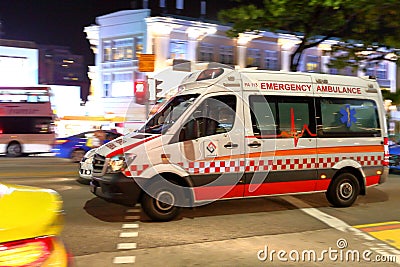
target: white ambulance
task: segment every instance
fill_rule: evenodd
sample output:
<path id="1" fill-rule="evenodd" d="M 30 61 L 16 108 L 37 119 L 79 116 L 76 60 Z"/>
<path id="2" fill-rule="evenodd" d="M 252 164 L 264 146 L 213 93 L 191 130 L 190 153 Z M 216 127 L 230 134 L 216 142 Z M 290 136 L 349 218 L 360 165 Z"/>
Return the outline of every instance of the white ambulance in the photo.
<path id="1" fill-rule="evenodd" d="M 93 162 L 92 192 L 101 198 L 130 205 L 140 202 L 145 213 L 153 220 L 166 221 L 176 217 L 182 207 L 193 207 L 209 203 L 216 200 L 318 192 L 325 192 L 328 200 L 333 206 L 344 207 L 352 205 L 359 195 L 366 195 L 366 188 L 385 182 L 388 174 L 388 142 L 384 107 L 380 89 L 375 79 L 311 73 L 290 73 L 286 72 L 235 70 L 224 68 L 212 68 L 190 74 L 183 80 L 178 93 L 154 114 L 140 130 L 110 142 L 97 149 Z"/>

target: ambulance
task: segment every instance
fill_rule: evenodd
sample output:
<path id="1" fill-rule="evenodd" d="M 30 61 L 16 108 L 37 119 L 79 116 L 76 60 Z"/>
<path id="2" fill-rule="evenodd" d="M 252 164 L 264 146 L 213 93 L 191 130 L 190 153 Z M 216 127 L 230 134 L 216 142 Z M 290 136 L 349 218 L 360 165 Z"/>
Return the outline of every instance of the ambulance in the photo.
<path id="1" fill-rule="evenodd" d="M 310 73 L 255 70 L 235 70 L 217 67 L 191 73 L 181 83 L 177 94 L 166 103 L 137 131 L 109 142 L 96 150 L 93 161 L 92 193 L 107 200 L 128 205 L 141 204 L 143 210 L 152 220 L 167 221 L 177 217 L 182 208 L 199 206 L 220 200 L 308 193 L 325 192 L 327 200 L 335 207 L 347 207 L 352 205 L 359 195 L 365 195 L 368 187 L 379 185 L 388 178 L 388 138 L 383 101 L 378 83 L 372 77 L 355 77 Z"/>

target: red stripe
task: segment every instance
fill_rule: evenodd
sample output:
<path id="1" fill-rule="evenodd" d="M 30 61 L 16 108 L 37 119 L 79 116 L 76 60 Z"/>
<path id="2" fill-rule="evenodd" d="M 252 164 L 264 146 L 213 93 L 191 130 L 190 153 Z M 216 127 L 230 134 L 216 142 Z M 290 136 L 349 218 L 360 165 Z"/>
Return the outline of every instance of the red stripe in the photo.
<path id="1" fill-rule="evenodd" d="M 196 201 L 214 200 L 218 199 L 246 197 L 285 194 L 309 192 L 321 191 L 325 191 L 328 189 L 331 179 L 325 179 L 321 180 L 308 180 L 300 181 L 280 182 L 257 184 L 250 184 L 231 186 L 210 186 L 194 187 L 194 196 Z M 380 176 L 371 176 L 366 178 L 367 186 L 378 184 Z"/>
<path id="2" fill-rule="evenodd" d="M 244 185 L 239 185 L 233 186 L 204 186 L 192 188 L 194 189 L 194 199 L 197 201 L 212 200 L 228 198 L 234 198 L 243 197 L 243 195 Z"/>
<path id="3" fill-rule="evenodd" d="M 317 180 L 316 182 L 315 191 L 326 191 L 328 188 L 331 181 L 331 179 L 323 179 L 321 180 Z"/>
<path id="4" fill-rule="evenodd" d="M 112 152 L 105 157 L 110 158 L 117 155 L 123 154 L 124 152 L 129 150 L 142 144 L 158 137 L 162 135 L 155 135 L 157 136 L 152 136 L 148 138 L 144 139 L 140 141 L 129 145 L 125 147 L 120 148 Z"/>
<path id="5" fill-rule="evenodd" d="M 366 177 L 366 186 L 369 186 L 379 184 L 380 178 L 380 176 L 378 175 L 374 175 L 376 176 L 372 176 Z"/>
<path id="6" fill-rule="evenodd" d="M 246 197 L 255 196 L 271 195 L 291 193 L 306 192 L 310 192 L 315 191 L 316 180 L 307 180 L 305 181 L 281 182 L 270 183 L 238 185 L 234 186 L 209 186 L 195 187 L 194 190 L 195 200 L 198 201 L 212 200 L 228 198 L 236 198 L 243 197 L 246 191 Z M 249 192 L 250 189 L 253 192 Z"/>
<path id="7" fill-rule="evenodd" d="M 267 195 L 284 194 L 289 193 L 310 192 L 315 191 L 316 180 L 307 180 L 303 181 L 283 182 L 267 183 L 258 185 L 250 184 L 246 184 L 246 196 L 260 196 Z"/>

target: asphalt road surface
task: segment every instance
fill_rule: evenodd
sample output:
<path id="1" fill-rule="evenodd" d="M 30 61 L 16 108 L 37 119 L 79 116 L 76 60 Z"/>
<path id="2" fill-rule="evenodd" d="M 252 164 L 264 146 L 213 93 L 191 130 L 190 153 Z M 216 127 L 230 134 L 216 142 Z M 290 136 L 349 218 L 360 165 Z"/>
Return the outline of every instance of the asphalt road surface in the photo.
<path id="1" fill-rule="evenodd" d="M 69 161 L 52 157 L 29 157 L 12 159 L 0 156 L 0 182 L 38 186 L 53 189 L 60 193 L 64 201 L 65 217 L 65 225 L 62 238 L 74 256 L 76 267 L 151 266 L 357 266 L 400 266 L 400 174 L 391 174 L 387 183 L 367 190 L 367 196 L 360 196 L 354 205 L 348 208 L 332 208 L 322 193 L 306 195 L 286 196 L 221 201 L 192 209 L 184 209 L 180 217 L 173 221 L 160 223 L 150 221 L 141 210 L 140 206 L 130 207 L 109 203 L 96 197 L 90 193 L 88 186 L 77 182 L 78 165 Z"/>

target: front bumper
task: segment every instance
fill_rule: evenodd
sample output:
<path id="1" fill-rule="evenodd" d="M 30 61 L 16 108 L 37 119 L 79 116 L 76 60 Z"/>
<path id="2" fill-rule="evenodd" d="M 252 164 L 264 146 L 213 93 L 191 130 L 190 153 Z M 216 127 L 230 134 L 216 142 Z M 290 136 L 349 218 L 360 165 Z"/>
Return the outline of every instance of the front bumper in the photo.
<path id="1" fill-rule="evenodd" d="M 111 202 L 114 202 L 126 205 L 134 205 L 138 202 L 142 190 L 133 178 L 128 178 L 121 173 L 117 173 L 115 174 L 107 174 L 101 177 L 92 177 L 90 184 L 90 189 L 93 194 L 101 198 Z"/>
<path id="2" fill-rule="evenodd" d="M 84 161 L 82 161 L 78 164 L 80 165 L 79 170 L 79 175 L 82 179 L 90 181 L 92 178 L 92 167 L 91 163 L 92 162 L 88 163 Z"/>

